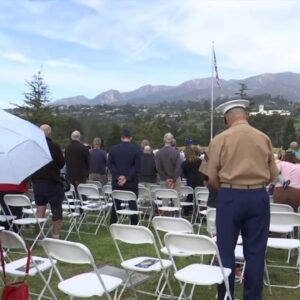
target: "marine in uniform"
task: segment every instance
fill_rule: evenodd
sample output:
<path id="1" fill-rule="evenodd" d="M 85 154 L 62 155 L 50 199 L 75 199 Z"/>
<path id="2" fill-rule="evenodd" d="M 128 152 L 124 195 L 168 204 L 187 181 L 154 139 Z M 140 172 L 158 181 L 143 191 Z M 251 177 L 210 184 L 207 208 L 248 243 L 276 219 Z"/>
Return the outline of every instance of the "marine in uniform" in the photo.
<path id="1" fill-rule="evenodd" d="M 258 300 L 262 298 L 265 253 L 268 236 L 270 212 L 269 198 L 265 186 L 278 176 L 278 170 L 275 163 L 270 139 L 263 133 L 248 124 L 248 114 L 246 110 L 249 105 L 249 100 L 233 100 L 217 106 L 216 111 L 223 114 L 228 129 L 219 134 L 210 142 L 207 153 L 207 162 L 201 166 L 200 171 L 209 176 L 209 182 L 214 188 L 218 189 L 216 218 L 217 234 L 217 241 L 223 266 L 232 269 L 229 281 L 232 298 L 234 298 L 235 258 L 234 251 L 238 236 L 241 232 L 243 240 L 243 248 L 246 264 L 244 278 L 244 300 Z M 224 299 L 226 291 L 224 285 L 219 285 L 218 290 L 218 299 Z"/>

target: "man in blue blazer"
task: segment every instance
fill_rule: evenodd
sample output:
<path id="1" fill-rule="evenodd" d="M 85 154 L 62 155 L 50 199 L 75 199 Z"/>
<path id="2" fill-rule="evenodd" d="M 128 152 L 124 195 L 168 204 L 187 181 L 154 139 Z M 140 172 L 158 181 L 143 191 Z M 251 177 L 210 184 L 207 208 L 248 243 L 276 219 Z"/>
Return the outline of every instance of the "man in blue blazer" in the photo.
<path id="1" fill-rule="evenodd" d="M 125 129 L 122 133 L 121 138 L 122 143 L 112 146 L 109 152 L 108 161 L 108 167 L 112 175 L 112 190 L 122 190 L 131 191 L 135 193 L 138 198 L 138 174 L 140 171 L 140 162 L 141 152 L 140 148 L 135 145 L 131 143 L 132 137 L 129 130 Z M 115 203 L 116 207 L 114 205 L 112 208 L 110 224 L 118 222 L 117 221 L 116 209 L 120 209 L 120 201 L 116 199 Z M 138 224 L 138 215 L 131 215 L 131 224 L 134 225 Z M 129 208 L 133 210 L 137 210 L 137 206 L 136 201 L 129 201 Z"/>

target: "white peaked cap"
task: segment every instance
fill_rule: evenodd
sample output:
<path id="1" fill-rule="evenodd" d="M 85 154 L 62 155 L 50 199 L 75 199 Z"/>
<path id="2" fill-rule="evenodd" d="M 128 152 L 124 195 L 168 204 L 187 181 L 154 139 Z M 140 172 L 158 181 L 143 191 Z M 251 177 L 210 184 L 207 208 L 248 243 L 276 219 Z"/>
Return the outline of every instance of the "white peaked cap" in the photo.
<path id="1" fill-rule="evenodd" d="M 245 109 L 249 107 L 250 103 L 248 100 L 240 99 L 236 100 L 232 100 L 224 103 L 216 107 L 216 109 L 215 109 L 217 113 L 221 113 L 224 114 L 230 110 L 234 108 L 241 108 Z"/>

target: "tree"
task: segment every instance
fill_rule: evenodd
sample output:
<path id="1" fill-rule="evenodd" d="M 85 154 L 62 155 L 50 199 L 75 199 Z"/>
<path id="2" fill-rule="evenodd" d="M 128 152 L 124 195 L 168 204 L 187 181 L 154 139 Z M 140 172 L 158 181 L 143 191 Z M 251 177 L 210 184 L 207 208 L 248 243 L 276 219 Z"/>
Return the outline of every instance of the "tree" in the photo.
<path id="1" fill-rule="evenodd" d="M 33 75 L 31 81 L 25 80 L 25 85 L 29 88 L 29 92 L 25 92 L 24 95 L 25 99 L 24 100 L 25 105 L 20 105 L 14 104 L 18 109 L 18 111 L 23 117 L 32 122 L 38 125 L 41 123 L 50 122 L 53 115 L 51 106 L 48 106 L 47 103 L 50 102 L 49 96 L 50 92 L 47 84 L 45 83 L 40 70 L 37 73 Z"/>
<path id="2" fill-rule="evenodd" d="M 238 90 L 239 91 L 234 94 L 237 95 L 238 95 L 240 99 L 247 99 L 248 97 L 248 95 L 246 91 L 249 90 L 249 89 L 245 83 L 241 82 L 239 83 L 240 87 Z"/>
<path id="3" fill-rule="evenodd" d="M 284 150 L 289 148 L 289 144 L 293 141 L 294 141 L 296 136 L 294 122 L 292 118 L 289 118 L 286 123 L 286 125 L 284 129 L 283 138 L 282 142 Z"/>

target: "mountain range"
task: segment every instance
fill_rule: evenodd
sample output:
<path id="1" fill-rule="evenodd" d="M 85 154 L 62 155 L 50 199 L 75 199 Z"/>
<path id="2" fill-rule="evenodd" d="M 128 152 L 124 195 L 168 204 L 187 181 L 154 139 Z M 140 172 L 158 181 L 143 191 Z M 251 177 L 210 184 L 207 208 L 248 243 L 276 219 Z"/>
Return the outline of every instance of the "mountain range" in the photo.
<path id="1" fill-rule="evenodd" d="M 55 106 L 66 105 L 66 106 L 75 105 L 90 105 L 90 106 L 107 104 L 114 105 L 120 105 L 128 103 L 133 104 L 152 104 L 164 101 L 181 101 L 210 99 L 211 91 L 211 78 L 202 78 L 200 79 L 195 79 L 184 82 L 176 86 L 156 85 L 146 85 L 132 91 L 126 92 L 122 92 L 112 89 L 101 93 L 94 98 L 90 99 L 82 95 L 78 96 L 61 99 L 55 101 L 51 104 Z M 247 94 L 250 96 L 262 94 L 269 94 L 274 97 L 279 96 L 291 101 L 298 102 L 300 99 L 300 73 L 285 72 L 283 73 L 267 73 L 243 79 L 220 80 L 221 89 L 219 88 L 214 79 L 214 89 L 215 97 L 235 97 L 241 87 L 240 84 L 243 83 L 248 87 Z"/>

